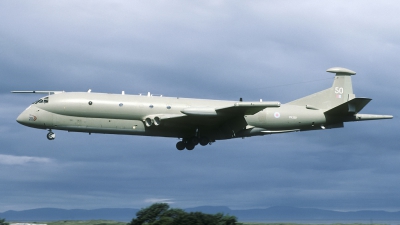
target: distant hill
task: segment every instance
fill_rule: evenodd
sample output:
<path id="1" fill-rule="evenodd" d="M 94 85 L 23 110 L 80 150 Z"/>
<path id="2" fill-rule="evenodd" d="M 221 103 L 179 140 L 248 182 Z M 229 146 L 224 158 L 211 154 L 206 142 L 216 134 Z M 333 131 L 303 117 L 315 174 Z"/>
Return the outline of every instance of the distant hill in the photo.
<path id="1" fill-rule="evenodd" d="M 219 212 L 237 216 L 239 221 L 244 221 L 248 222 L 257 221 L 261 222 L 276 221 L 365 221 L 366 224 L 370 221 L 400 221 L 400 212 L 374 211 L 367 210 L 361 211 L 341 212 L 337 211 L 308 208 L 298 208 L 294 207 L 278 206 L 261 209 L 237 210 L 233 210 L 224 206 L 202 206 L 198 207 L 184 209 L 188 212 L 201 211 L 199 212 L 214 214 Z M 89 210 L 75 209 L 69 210 L 53 208 L 41 208 L 21 211 L 7 211 L 0 214 L 0 218 L 4 218 L 8 221 L 45 221 L 68 220 L 96 220 L 100 219 L 104 220 L 129 221 L 134 217 L 139 209 L 123 208 L 109 208 Z"/>
<path id="2" fill-rule="evenodd" d="M 89 210 L 77 209 L 65 210 L 67 209 L 49 208 L 39 208 L 30 210 L 16 211 L 10 210 L 0 214 L 0 218 L 4 218 L 8 221 L 46 221 L 69 220 L 95 220 L 99 219 L 121 221 L 129 221 L 134 218 L 139 209 L 123 208 L 108 208 Z"/>
<path id="3" fill-rule="evenodd" d="M 374 211 L 368 210 L 358 211 L 342 212 L 330 210 L 326 210 L 311 208 L 301 208 L 282 206 L 276 206 L 263 209 L 235 210 L 225 207 L 202 206 L 200 207 L 190 208 L 184 209 L 189 212 L 199 211 L 207 213 L 213 213 L 222 212 L 237 216 L 240 221 L 246 221 L 250 222 L 255 221 L 263 222 L 274 221 L 365 221 L 367 224 L 371 221 L 400 221 L 400 212 Z"/>

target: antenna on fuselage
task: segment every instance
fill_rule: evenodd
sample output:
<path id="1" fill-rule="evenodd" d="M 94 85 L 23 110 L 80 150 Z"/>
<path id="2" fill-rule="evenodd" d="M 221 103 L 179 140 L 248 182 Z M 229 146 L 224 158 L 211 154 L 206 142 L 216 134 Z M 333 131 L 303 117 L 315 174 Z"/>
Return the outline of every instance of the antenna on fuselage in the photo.
<path id="1" fill-rule="evenodd" d="M 91 89 L 87 89 L 89 90 L 86 92 L 91 93 Z"/>
<path id="2" fill-rule="evenodd" d="M 11 93 L 26 93 L 41 94 L 46 94 L 50 95 L 64 93 L 64 91 L 11 91 Z"/>

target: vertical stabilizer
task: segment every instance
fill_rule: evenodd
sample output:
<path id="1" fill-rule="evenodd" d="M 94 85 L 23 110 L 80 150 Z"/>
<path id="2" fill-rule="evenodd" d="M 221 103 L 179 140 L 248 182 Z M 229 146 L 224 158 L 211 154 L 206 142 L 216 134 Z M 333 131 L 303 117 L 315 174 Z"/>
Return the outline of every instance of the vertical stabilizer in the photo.
<path id="1" fill-rule="evenodd" d="M 353 92 L 351 76 L 356 74 L 356 72 L 345 68 L 338 67 L 334 67 L 327 70 L 327 72 L 334 73 L 336 74 L 334 80 L 332 87 L 322 91 L 313 94 L 293 101 L 286 104 L 306 106 L 307 108 L 322 109 L 328 110 L 355 98 L 355 96 Z"/>

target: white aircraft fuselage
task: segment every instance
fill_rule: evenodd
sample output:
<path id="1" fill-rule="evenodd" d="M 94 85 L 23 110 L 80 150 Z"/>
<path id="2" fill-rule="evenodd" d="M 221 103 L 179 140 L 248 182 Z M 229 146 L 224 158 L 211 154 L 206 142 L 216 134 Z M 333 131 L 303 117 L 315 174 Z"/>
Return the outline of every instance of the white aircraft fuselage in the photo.
<path id="1" fill-rule="evenodd" d="M 53 140 L 55 136 L 52 130 L 63 130 L 75 132 L 137 135 L 182 138 L 176 145 L 179 150 L 187 149 L 191 151 L 197 144 L 206 145 L 217 140 L 298 131 L 315 130 L 344 127 L 342 122 L 377 119 L 389 119 L 393 116 L 381 115 L 366 115 L 357 113 L 372 99 L 362 98 L 356 98 L 352 91 L 351 77 L 355 72 L 342 68 L 332 68 L 327 71 L 336 73 L 334 84 L 331 88 L 286 104 L 278 102 L 250 102 L 197 99 L 143 95 L 134 95 L 81 92 L 55 92 L 35 102 L 19 115 L 17 119 L 19 123 L 30 127 L 49 130 L 48 139 Z M 17 93 L 35 93 L 33 92 L 15 91 Z"/>

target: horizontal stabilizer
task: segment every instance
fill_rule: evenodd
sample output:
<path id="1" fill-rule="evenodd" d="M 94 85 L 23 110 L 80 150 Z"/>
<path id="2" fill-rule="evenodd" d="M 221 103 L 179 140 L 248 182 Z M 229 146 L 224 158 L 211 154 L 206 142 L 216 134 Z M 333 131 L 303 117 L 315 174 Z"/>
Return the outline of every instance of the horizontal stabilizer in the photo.
<path id="1" fill-rule="evenodd" d="M 341 104 L 325 112 L 326 115 L 354 114 L 359 112 L 373 99 L 365 98 L 355 98 L 347 102 Z"/>

